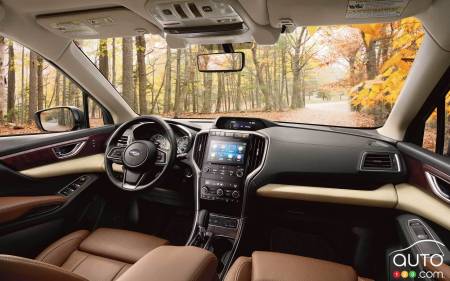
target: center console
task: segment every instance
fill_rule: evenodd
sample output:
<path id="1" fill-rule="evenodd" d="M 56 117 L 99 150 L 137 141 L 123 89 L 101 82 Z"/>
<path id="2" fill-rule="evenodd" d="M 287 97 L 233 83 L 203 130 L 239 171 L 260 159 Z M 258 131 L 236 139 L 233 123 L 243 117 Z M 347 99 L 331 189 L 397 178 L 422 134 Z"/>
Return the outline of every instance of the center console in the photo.
<path id="1" fill-rule="evenodd" d="M 237 249 L 245 222 L 245 209 L 248 185 L 261 168 L 263 163 L 267 142 L 265 136 L 260 133 L 251 131 L 245 131 L 228 128 L 226 129 L 215 129 L 200 132 L 197 136 L 194 146 L 193 159 L 197 167 L 197 185 L 196 189 L 197 219 L 188 244 L 206 249 L 214 253 L 219 260 L 218 273 L 222 277 L 228 268 Z"/>
<path id="2" fill-rule="evenodd" d="M 242 208 L 245 180 L 247 175 L 246 166 L 249 155 L 249 145 L 250 134 L 220 131 L 210 131 L 206 151 L 203 162 L 200 180 L 200 198 L 205 206 L 212 211 L 223 212 L 229 215 L 239 216 Z"/>

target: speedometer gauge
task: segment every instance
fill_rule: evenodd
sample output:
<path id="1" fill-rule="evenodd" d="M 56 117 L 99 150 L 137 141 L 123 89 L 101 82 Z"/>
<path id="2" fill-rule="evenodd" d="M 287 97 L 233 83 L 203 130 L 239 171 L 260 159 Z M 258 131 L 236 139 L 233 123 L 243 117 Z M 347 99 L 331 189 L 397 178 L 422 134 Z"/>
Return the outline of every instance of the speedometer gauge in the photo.
<path id="1" fill-rule="evenodd" d="M 188 136 L 185 136 L 177 138 L 177 154 L 186 153 L 188 148 L 189 142 L 189 138 Z"/>
<path id="2" fill-rule="evenodd" d="M 154 134 L 150 139 L 157 147 L 158 148 L 164 150 L 170 150 L 170 143 L 167 138 L 160 134 Z"/>

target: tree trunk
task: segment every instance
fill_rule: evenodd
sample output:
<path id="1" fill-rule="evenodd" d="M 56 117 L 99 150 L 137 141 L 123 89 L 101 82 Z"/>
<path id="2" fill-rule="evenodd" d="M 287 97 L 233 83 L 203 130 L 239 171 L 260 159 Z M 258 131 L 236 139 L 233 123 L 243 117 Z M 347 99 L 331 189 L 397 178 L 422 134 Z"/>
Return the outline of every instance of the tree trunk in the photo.
<path id="1" fill-rule="evenodd" d="M 62 100 L 61 102 L 63 106 L 67 106 L 67 95 L 68 97 L 67 90 L 67 79 L 64 75 L 63 77 L 63 81 L 62 94 Z"/>
<path id="2" fill-rule="evenodd" d="M 270 111 L 272 110 L 272 106 L 270 98 L 270 95 L 268 91 L 267 85 L 264 80 L 262 76 L 262 71 L 260 63 L 257 56 L 257 48 L 256 44 L 251 48 L 252 52 L 253 60 L 255 67 L 257 79 L 257 82 L 261 91 L 262 91 L 264 98 L 265 107 L 264 110 L 266 111 Z"/>
<path id="3" fill-rule="evenodd" d="M 25 60 L 25 49 L 22 45 L 21 60 L 21 102 L 20 106 L 21 110 L 20 116 L 21 114 L 21 122 L 24 123 L 25 121 L 25 74 L 24 70 Z"/>
<path id="4" fill-rule="evenodd" d="M 166 59 L 165 80 L 165 90 L 164 99 L 163 112 L 166 113 L 170 112 L 171 108 L 171 69 L 172 57 L 171 50 L 169 46 L 167 46 L 166 53 Z"/>
<path id="5" fill-rule="evenodd" d="M 7 107 L 7 112 L 8 122 L 16 122 L 15 98 L 15 57 L 14 50 L 13 41 L 9 40 L 8 51 L 9 56 L 8 71 L 8 84 Z"/>
<path id="6" fill-rule="evenodd" d="M 109 80 L 109 67 L 108 54 L 107 39 L 100 39 L 99 42 L 98 52 L 99 64 L 99 70 L 105 77 L 105 78 Z"/>
<path id="7" fill-rule="evenodd" d="M 116 38 L 112 38 L 112 85 L 114 85 L 116 87 L 116 53 Z"/>
<path id="8" fill-rule="evenodd" d="M 78 95 L 78 88 L 76 84 L 71 81 L 69 81 L 69 88 L 68 105 L 71 106 L 76 106 L 75 98 L 76 99 Z M 94 102 L 92 107 L 95 108 L 95 104 Z"/>
<path id="9" fill-rule="evenodd" d="M 375 45 L 376 41 L 374 40 L 370 40 L 369 44 L 367 44 L 365 39 L 366 35 L 362 30 L 361 32 L 361 36 L 364 43 L 365 50 L 366 52 L 366 56 L 367 60 L 365 65 L 367 77 L 368 81 L 374 79 L 377 74 L 377 61 Z"/>
<path id="10" fill-rule="evenodd" d="M 139 106 L 140 114 L 148 114 L 146 93 L 147 85 L 147 81 L 146 64 L 145 60 L 146 44 L 144 36 L 136 36 L 136 49 L 137 61 L 137 65 L 139 88 Z"/>
<path id="11" fill-rule="evenodd" d="M 41 56 L 37 56 L 37 88 L 38 106 L 38 110 L 40 110 L 44 109 L 44 105 L 43 78 L 43 59 Z"/>
<path id="12" fill-rule="evenodd" d="M 122 76 L 123 74 L 122 83 L 122 93 L 123 97 L 130 107 L 134 108 L 134 101 L 133 78 L 133 39 L 130 37 L 124 37 L 122 43 L 122 57 L 123 61 L 122 66 Z"/>
<path id="13" fill-rule="evenodd" d="M 182 94 L 183 92 L 184 107 L 183 105 L 184 112 L 189 112 L 190 108 L 190 101 L 189 96 L 191 92 L 189 88 L 190 84 L 189 82 L 190 78 L 190 72 L 191 68 L 190 63 L 190 48 L 189 46 L 189 50 L 184 50 L 184 74 L 183 89 Z"/>
<path id="14" fill-rule="evenodd" d="M 217 73 L 218 79 L 218 88 L 216 104 L 215 112 L 218 113 L 221 111 L 222 103 L 224 92 L 223 79 L 224 79 L 223 75 L 225 74 L 221 73 Z"/>
<path id="15" fill-rule="evenodd" d="M 284 95 L 283 94 L 283 91 L 285 91 L 286 101 L 285 105 L 283 102 L 283 97 L 281 97 L 281 106 L 284 107 L 289 107 L 289 94 L 288 92 L 287 81 L 286 56 L 286 50 L 284 46 L 283 47 L 281 55 L 281 68 L 282 66 L 281 73 L 281 87 L 280 96 Z"/>
<path id="16" fill-rule="evenodd" d="M 28 123 L 30 124 L 33 122 L 34 118 L 34 114 L 37 110 L 38 109 L 37 100 L 37 64 L 38 66 L 37 55 L 32 51 L 30 51 L 30 61 L 29 82 L 29 94 L 28 115 Z"/>
<path id="17" fill-rule="evenodd" d="M 178 117 L 181 110 L 181 83 L 180 78 L 181 80 L 180 66 L 181 54 L 181 50 L 177 48 L 176 59 L 176 85 L 175 94 L 174 111 L 175 115 L 173 116 L 176 118 Z"/>
<path id="18" fill-rule="evenodd" d="M 242 99 L 242 90 L 241 88 L 242 74 L 240 71 L 238 74 L 236 89 L 236 103 L 235 101 L 236 107 L 236 111 L 238 111 L 238 112 L 242 110 L 242 105 L 241 107 Z"/>
<path id="19" fill-rule="evenodd" d="M 55 78 L 54 96 L 54 104 L 55 106 L 59 106 L 60 104 L 60 96 L 61 78 L 61 72 L 59 71 L 57 71 Z M 51 102 L 50 105 L 51 107 Z"/>
<path id="20" fill-rule="evenodd" d="M 6 40 L 3 36 L 0 36 L 0 123 L 1 125 L 4 121 L 4 117 L 6 106 L 7 108 L 6 101 L 6 90 L 5 92 L 7 79 L 6 75 L 7 73 L 6 62 L 6 55 L 5 57 L 7 45 Z"/>
<path id="21" fill-rule="evenodd" d="M 204 83 L 203 92 L 203 100 L 201 112 L 204 113 L 210 113 L 212 110 L 212 88 L 213 80 L 212 73 L 204 72 L 203 75 L 203 85 Z M 209 53 L 214 49 L 209 45 L 205 47 L 205 53 Z"/>
<path id="22" fill-rule="evenodd" d="M 300 30 L 299 36 L 295 42 L 294 49 L 294 55 L 292 59 L 292 63 L 293 83 L 292 87 L 293 91 L 292 93 L 291 108 L 295 109 L 296 108 L 304 108 L 304 99 L 302 96 L 300 81 L 300 76 L 302 68 L 300 64 L 302 47 L 304 46 L 304 42 L 306 31 L 306 27 L 301 27 L 301 32 Z"/>

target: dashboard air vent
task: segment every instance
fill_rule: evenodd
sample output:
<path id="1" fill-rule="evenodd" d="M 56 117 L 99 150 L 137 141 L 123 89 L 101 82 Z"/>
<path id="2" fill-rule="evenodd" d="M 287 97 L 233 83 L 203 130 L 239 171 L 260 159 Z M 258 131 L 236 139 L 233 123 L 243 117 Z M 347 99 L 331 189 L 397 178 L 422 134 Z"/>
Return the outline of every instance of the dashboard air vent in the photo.
<path id="1" fill-rule="evenodd" d="M 117 146 L 124 147 L 128 145 L 128 136 L 121 136 L 117 142 Z"/>
<path id="2" fill-rule="evenodd" d="M 394 153 L 374 152 L 368 152 L 363 155 L 361 170 L 366 171 L 379 171 L 398 172 L 399 168 L 396 157 Z"/>
<path id="3" fill-rule="evenodd" d="M 250 147 L 248 161 L 248 172 L 246 173 L 250 173 L 256 169 L 262 163 L 265 150 L 265 139 L 262 137 L 254 135 L 251 139 L 250 142 Z"/>
<path id="4" fill-rule="evenodd" d="M 201 169 L 206 148 L 207 145 L 208 135 L 207 133 L 201 133 L 203 134 L 198 134 L 197 137 L 195 144 L 194 151 L 194 160 L 199 168 Z"/>

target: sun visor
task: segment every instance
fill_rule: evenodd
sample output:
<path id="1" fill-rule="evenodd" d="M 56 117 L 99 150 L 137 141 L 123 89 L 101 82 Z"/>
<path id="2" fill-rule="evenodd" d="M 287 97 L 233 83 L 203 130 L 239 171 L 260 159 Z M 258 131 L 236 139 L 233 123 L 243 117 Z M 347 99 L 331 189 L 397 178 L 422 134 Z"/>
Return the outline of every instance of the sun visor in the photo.
<path id="1" fill-rule="evenodd" d="M 0 4 L 0 21 L 2 21 L 5 15 L 5 11 L 4 7 Z"/>
<path id="2" fill-rule="evenodd" d="M 403 18 L 416 15 L 428 9 L 432 2 L 431 0 L 328 0 L 267 0 L 267 9 L 269 13 L 270 24 L 274 27 L 278 27 L 285 21 L 289 21 L 296 26 L 326 25 L 345 24 L 363 23 L 384 22 L 394 21 Z"/>
<path id="3" fill-rule="evenodd" d="M 158 28 L 144 18 L 125 8 L 121 7 L 110 8 L 90 10 L 53 14 L 41 15 L 37 16 L 37 23 L 52 32 L 60 36 L 72 39 L 88 39 L 101 38 L 120 37 L 141 35 L 147 33 L 161 34 L 161 32 Z"/>

